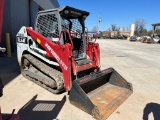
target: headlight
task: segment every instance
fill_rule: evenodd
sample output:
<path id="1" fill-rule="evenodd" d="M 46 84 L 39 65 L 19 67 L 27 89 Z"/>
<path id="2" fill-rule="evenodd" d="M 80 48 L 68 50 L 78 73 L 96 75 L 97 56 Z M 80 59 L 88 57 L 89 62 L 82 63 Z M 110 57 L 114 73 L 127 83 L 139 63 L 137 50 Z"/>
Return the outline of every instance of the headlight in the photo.
<path id="1" fill-rule="evenodd" d="M 69 13 L 69 10 L 65 10 L 64 13 L 67 14 Z"/>
<path id="2" fill-rule="evenodd" d="M 83 18 L 86 18 L 88 16 L 84 15 Z"/>

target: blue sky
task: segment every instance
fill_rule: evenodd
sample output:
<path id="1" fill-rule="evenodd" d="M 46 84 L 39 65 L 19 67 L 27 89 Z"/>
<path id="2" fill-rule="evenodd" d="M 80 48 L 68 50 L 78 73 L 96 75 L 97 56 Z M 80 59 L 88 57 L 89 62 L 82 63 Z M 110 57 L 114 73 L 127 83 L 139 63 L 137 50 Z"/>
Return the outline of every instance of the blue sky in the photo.
<path id="1" fill-rule="evenodd" d="M 58 0 L 60 6 L 66 6 L 66 5 L 74 7 L 80 9 L 90 12 L 90 14 L 86 20 L 86 27 L 90 30 L 94 29 L 92 28 L 98 25 L 98 19 L 99 15 L 102 19 L 102 21 L 100 24 L 100 30 L 102 30 L 103 31 L 108 29 L 111 25 L 111 24 L 115 24 L 120 27 L 128 27 L 137 19 L 144 19 L 146 24 L 145 26 L 148 30 L 152 29 L 151 24 L 154 23 L 160 22 L 160 0 Z"/>

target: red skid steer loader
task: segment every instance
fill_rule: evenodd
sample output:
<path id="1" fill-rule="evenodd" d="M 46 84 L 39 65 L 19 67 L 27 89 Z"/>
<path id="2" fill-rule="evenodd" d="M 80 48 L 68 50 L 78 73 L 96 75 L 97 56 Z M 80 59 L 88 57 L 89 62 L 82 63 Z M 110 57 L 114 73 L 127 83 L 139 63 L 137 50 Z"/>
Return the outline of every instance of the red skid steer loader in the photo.
<path id="1" fill-rule="evenodd" d="M 85 20 L 89 13 L 85 11 L 80 10 L 67 6 L 64 7 L 42 11 L 38 12 L 35 24 L 34 30 L 30 27 L 23 26 L 17 34 L 17 50 L 18 60 L 20 64 L 21 68 L 21 72 L 23 76 L 39 85 L 49 91 L 55 94 L 64 92 L 64 90 L 69 92 L 69 99 L 71 103 L 75 106 L 92 115 L 96 119 L 105 119 L 127 98 L 132 92 L 132 85 L 128 82 L 112 68 L 110 68 L 100 71 L 100 51 L 99 44 L 94 41 L 88 41 L 87 35 L 85 29 Z"/>

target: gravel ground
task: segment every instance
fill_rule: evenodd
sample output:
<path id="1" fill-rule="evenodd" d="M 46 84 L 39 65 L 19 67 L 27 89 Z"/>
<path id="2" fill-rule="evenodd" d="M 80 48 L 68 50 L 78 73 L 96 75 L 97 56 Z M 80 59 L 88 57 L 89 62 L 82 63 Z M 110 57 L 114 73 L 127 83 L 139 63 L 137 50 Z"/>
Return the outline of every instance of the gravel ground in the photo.
<path id="1" fill-rule="evenodd" d="M 134 92 L 114 113 L 110 115 L 110 117 L 106 120 L 143 120 L 143 115 L 146 120 L 159 120 L 160 116 L 160 76 L 160 44 L 148 44 L 136 42 L 132 42 L 125 40 L 108 40 L 100 39 L 96 41 L 100 44 L 101 54 L 101 68 L 104 69 L 110 67 L 115 68 L 127 81 L 132 83 Z M 4 95 L 0 99 L 0 104 L 3 114 L 11 113 L 12 109 L 16 109 L 16 113 L 19 113 L 21 120 L 51 120 L 55 119 L 64 120 L 94 120 L 91 116 L 84 112 L 73 106 L 69 103 L 68 96 L 66 92 L 62 94 L 58 95 L 54 95 L 24 78 L 20 73 L 19 67 L 17 61 L 16 56 L 14 53 L 11 58 L 8 58 L 4 55 L 0 57 L 0 75 L 2 78 L 5 85 L 4 90 Z"/>

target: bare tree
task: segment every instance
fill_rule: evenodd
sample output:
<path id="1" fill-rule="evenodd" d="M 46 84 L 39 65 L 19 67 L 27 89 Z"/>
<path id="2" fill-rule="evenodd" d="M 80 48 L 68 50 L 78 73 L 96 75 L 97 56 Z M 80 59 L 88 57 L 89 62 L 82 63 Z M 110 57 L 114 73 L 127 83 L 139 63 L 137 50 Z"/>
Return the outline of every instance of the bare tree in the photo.
<path id="1" fill-rule="evenodd" d="M 143 31 L 145 28 L 145 20 L 143 19 L 136 19 L 134 23 L 135 25 L 135 35 L 139 36 L 142 35 Z"/>
<path id="2" fill-rule="evenodd" d="M 148 32 L 147 30 L 147 35 L 150 36 L 152 35 L 153 31 L 154 30 L 149 30 Z"/>
<path id="3" fill-rule="evenodd" d="M 111 29 L 112 31 L 116 31 L 117 29 L 117 28 L 116 24 L 111 24 Z"/>
<path id="4" fill-rule="evenodd" d="M 131 27 L 130 23 L 127 27 L 126 25 L 127 29 L 127 31 L 130 31 Z"/>
<path id="5" fill-rule="evenodd" d="M 97 27 L 93 27 L 92 31 L 95 31 L 93 32 L 97 31 Z"/>

